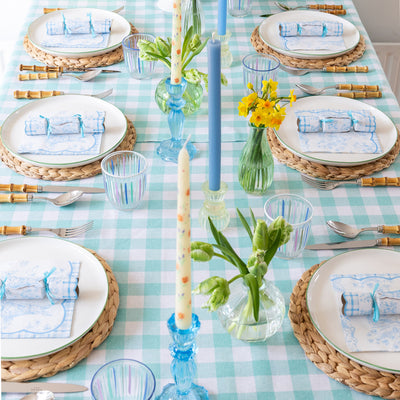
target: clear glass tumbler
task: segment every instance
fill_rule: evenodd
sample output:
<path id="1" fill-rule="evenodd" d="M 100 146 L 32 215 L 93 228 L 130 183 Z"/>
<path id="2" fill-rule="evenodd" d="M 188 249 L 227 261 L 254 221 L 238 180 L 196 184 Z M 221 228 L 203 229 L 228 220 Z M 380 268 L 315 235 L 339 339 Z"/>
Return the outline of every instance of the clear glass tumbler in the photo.
<path id="1" fill-rule="evenodd" d="M 139 55 L 140 51 L 138 45 L 139 40 L 147 40 L 153 42 L 155 41 L 155 37 L 150 34 L 146 34 L 136 33 L 128 36 L 123 39 L 122 44 L 124 56 L 125 65 L 127 70 L 132 77 L 136 79 L 143 79 L 150 78 L 154 71 L 156 61 L 150 61 L 142 60 Z"/>
<path id="2" fill-rule="evenodd" d="M 230 15 L 234 17 L 243 17 L 247 15 L 250 11 L 252 2 L 251 0 L 228 0 L 227 8 Z"/>
<path id="3" fill-rule="evenodd" d="M 310 202 L 299 195 L 291 194 L 280 194 L 272 197 L 267 200 L 264 206 L 264 210 L 268 225 L 279 216 L 282 216 L 286 222 L 292 225 L 293 231 L 291 232 L 289 241 L 284 245 L 279 248 L 276 254 L 279 257 L 286 259 L 294 258 L 300 255 L 304 249 L 309 235 L 313 213 L 313 208 Z"/>
<path id="4" fill-rule="evenodd" d="M 262 91 L 263 81 L 267 81 L 271 79 L 276 82 L 280 63 L 279 59 L 271 55 L 255 53 L 244 56 L 242 61 L 245 96 L 251 93 L 251 90 L 247 88 L 248 83 L 252 84 L 255 91 L 261 95 Z"/>
<path id="5" fill-rule="evenodd" d="M 147 162 L 146 158 L 140 154 L 132 151 L 119 151 L 110 154 L 102 160 L 101 166 L 105 189 L 108 199 L 114 207 L 120 210 L 132 210 L 140 205 L 145 193 L 146 188 Z"/>

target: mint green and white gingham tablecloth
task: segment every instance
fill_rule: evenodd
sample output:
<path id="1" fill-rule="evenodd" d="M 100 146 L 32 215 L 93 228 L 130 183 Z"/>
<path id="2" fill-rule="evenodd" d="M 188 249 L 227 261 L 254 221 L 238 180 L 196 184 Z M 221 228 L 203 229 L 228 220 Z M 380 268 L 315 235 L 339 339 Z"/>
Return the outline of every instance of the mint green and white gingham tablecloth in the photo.
<path id="1" fill-rule="evenodd" d="M 156 154 L 158 142 L 169 137 L 166 115 L 160 112 L 154 101 L 154 93 L 157 83 L 168 73 L 160 64 L 153 79 L 140 81 L 130 78 L 122 63 L 109 67 L 122 69 L 122 74 L 104 74 L 85 84 L 66 77 L 58 80 L 18 82 L 19 64 L 38 64 L 23 50 L 22 41 L 29 23 L 41 15 L 43 7 L 77 7 L 77 2 L 62 0 L 51 3 L 41 0 L 32 2 L 28 18 L 16 44 L 11 62 L 8 66 L 0 95 L 0 122 L 28 101 L 13 99 L 13 90 L 59 90 L 75 93 L 95 93 L 114 87 L 114 93 L 105 99 L 120 108 L 133 122 L 137 130 L 136 150 L 149 159 L 148 191 L 141 207 L 130 214 L 112 209 L 103 194 L 85 195 L 81 201 L 63 209 L 43 202 L 25 204 L 1 204 L 1 225 L 58 226 L 75 226 L 93 219 L 96 227 L 84 236 L 71 239 L 76 243 L 92 249 L 105 258 L 113 270 L 120 287 L 120 307 L 113 330 L 105 342 L 75 367 L 45 380 L 76 383 L 88 386 L 95 371 L 105 362 L 124 357 L 138 359 L 149 365 L 157 379 L 156 395 L 172 378 L 170 372 L 171 357 L 168 348 L 170 341 L 166 323 L 174 309 L 175 274 L 176 164 L 163 162 Z M 279 12 L 272 2 L 253 1 L 251 14 L 243 18 L 227 17 L 227 27 L 232 33 L 230 47 L 234 60 L 231 68 L 223 70 L 229 81 L 228 87 L 222 87 L 222 178 L 229 186 L 225 201 L 231 216 L 231 222 L 225 233 L 244 258 L 252 251 L 247 236 L 235 213 L 235 208 L 241 209 L 246 216 L 250 206 L 257 217 L 263 218 L 263 205 L 268 197 L 280 193 L 291 192 L 305 197 L 315 206 L 310 243 L 340 240 L 328 230 L 324 221 L 337 218 L 358 226 L 399 223 L 396 216 L 400 214 L 400 190 L 396 188 L 364 188 L 348 186 L 325 192 L 314 189 L 302 183 L 298 172 L 276 162 L 273 183 L 265 197 L 248 196 L 241 188 L 237 179 L 238 158 L 248 133 L 246 120 L 237 115 L 237 104 L 243 95 L 241 57 L 254 51 L 249 36 L 261 21 L 260 14 Z M 201 309 L 202 298 L 193 297 L 193 306 L 201 321 L 201 329 L 197 339 L 198 348 L 196 382 L 207 389 L 212 400 L 365 399 L 369 397 L 329 378 L 308 360 L 294 335 L 287 316 L 278 333 L 263 344 L 247 344 L 231 338 L 223 329 L 216 315 Z M 367 52 L 356 64 L 370 66 L 369 74 L 333 74 L 313 73 L 298 78 L 279 71 L 279 92 L 286 95 L 296 82 L 325 86 L 338 83 L 379 84 L 384 98 L 364 100 L 387 114 L 398 124 L 400 117 L 400 108 L 392 92 L 367 34 L 350 0 L 335 2 L 343 3 L 347 11 L 346 19 L 354 23 L 366 40 Z M 191 163 L 192 240 L 212 240 L 198 224 L 198 214 L 204 200 L 201 186 L 208 176 L 207 138 L 208 134 L 207 99 L 205 95 L 200 111 L 185 120 L 185 135 L 190 134 L 201 152 Z M 305 270 L 337 253 L 333 251 L 304 251 L 302 256 L 294 260 L 273 259 L 267 275 L 282 291 L 287 304 L 293 288 Z M 125 16 L 139 31 L 167 37 L 171 35 L 171 16 L 157 8 L 156 1 L 140 1 L 125 2 Z M 212 275 L 234 276 L 233 267 L 220 261 L 193 264 L 193 285 Z M 203 0 L 207 37 L 217 28 L 217 1 Z M 0 183 L 53 184 L 24 177 L 0 165 Z M 81 0 L 78 5 L 111 10 L 121 6 L 121 2 Z M 81 186 L 102 185 L 102 176 L 68 183 Z M 400 167 L 397 160 L 393 165 L 375 176 L 400 176 Z M 58 394 L 59 399 L 91 398 L 89 392 L 81 394 Z M 205 51 L 195 61 L 200 70 L 207 71 L 207 59 Z M 289 6 L 304 5 L 305 1 L 286 1 Z M 3 394 L 5 400 L 18 399 L 17 395 Z"/>

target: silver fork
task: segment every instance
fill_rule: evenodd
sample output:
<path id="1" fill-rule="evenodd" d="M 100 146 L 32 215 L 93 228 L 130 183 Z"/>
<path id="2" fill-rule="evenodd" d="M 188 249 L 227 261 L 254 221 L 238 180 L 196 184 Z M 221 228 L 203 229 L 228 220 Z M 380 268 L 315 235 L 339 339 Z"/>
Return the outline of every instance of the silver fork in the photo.
<path id="1" fill-rule="evenodd" d="M 331 190 L 341 185 L 346 184 L 352 184 L 361 185 L 362 183 L 361 179 L 345 181 L 331 181 L 318 179 L 304 174 L 301 174 L 301 179 L 306 183 L 313 187 L 317 188 L 321 190 Z"/>
<path id="2" fill-rule="evenodd" d="M 4 226 L 0 227 L 0 235 L 10 235 L 14 234 L 25 235 L 33 232 L 48 231 L 53 233 L 60 237 L 65 238 L 70 238 L 78 236 L 83 234 L 91 229 L 92 229 L 94 221 L 89 222 L 77 227 L 67 228 L 36 228 L 30 227 L 23 225 L 16 227 Z"/>

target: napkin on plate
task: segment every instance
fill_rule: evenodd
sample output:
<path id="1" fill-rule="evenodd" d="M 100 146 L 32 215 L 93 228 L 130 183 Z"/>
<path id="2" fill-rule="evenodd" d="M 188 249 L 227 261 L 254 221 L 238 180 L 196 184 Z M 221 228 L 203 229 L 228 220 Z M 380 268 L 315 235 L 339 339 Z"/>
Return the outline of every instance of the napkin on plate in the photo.
<path id="1" fill-rule="evenodd" d="M 56 19 L 52 19 L 46 23 L 46 31 L 43 36 L 41 42 L 42 45 L 48 47 L 84 48 L 89 48 L 106 47 L 108 44 L 110 36 L 112 20 L 107 18 L 103 19 L 94 19 L 89 13 L 87 16 L 76 18 L 71 18 L 62 16 Z"/>
<path id="2" fill-rule="evenodd" d="M 3 268 L 0 274 L 1 294 L 1 335 L 2 339 L 29 338 L 62 338 L 70 336 L 75 301 L 78 296 L 77 288 L 80 268 L 80 261 L 71 261 L 53 264 L 48 262 L 35 263 L 28 261 L 14 262 Z"/>
<path id="3" fill-rule="evenodd" d="M 281 37 L 283 48 L 290 51 L 316 51 L 320 50 L 336 52 L 347 50 L 345 44 L 343 37 L 343 23 L 333 21 L 306 21 L 304 22 L 282 22 L 278 24 L 279 35 Z"/>
<path id="4" fill-rule="evenodd" d="M 104 124 L 105 118 L 105 111 L 96 111 L 91 113 L 81 114 L 69 114 L 64 112 L 48 117 L 40 115 L 29 115 L 25 123 L 25 135 L 23 141 L 18 148 L 18 152 L 22 154 L 27 153 L 32 154 L 55 155 L 95 155 L 99 154 L 100 150 L 102 134 L 105 130 Z"/>
<path id="5" fill-rule="evenodd" d="M 367 110 L 354 110 L 356 111 L 316 109 L 314 110 L 304 110 L 296 112 L 298 135 L 302 151 L 307 152 L 338 153 L 348 153 L 359 154 L 363 153 L 372 154 L 380 154 L 382 150 L 376 131 L 376 121 L 374 116 Z"/>
<path id="6" fill-rule="evenodd" d="M 364 274 L 342 275 L 334 274 L 330 278 L 340 312 L 340 318 L 346 345 L 351 352 L 370 351 L 400 351 L 400 310 L 399 306 L 400 298 L 400 274 Z M 372 304 L 372 297 L 375 297 L 375 303 L 379 310 L 379 318 L 374 321 L 373 313 L 375 305 Z M 348 301 L 346 313 L 352 315 L 346 315 L 342 313 L 343 306 L 342 297 L 344 293 Z M 360 303 L 361 309 L 356 304 L 358 299 L 367 301 L 363 304 Z M 370 308 L 368 310 L 368 294 L 371 301 L 369 304 Z M 353 296 L 353 301 L 349 296 Z M 391 298 L 389 302 L 388 294 Z M 363 315 L 353 315 L 355 314 L 365 314 Z"/>

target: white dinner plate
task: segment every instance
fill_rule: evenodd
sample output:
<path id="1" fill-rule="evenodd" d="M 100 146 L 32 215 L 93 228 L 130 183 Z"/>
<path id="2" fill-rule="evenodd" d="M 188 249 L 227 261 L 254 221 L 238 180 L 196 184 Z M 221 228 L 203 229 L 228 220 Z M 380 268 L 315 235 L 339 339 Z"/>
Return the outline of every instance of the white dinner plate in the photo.
<path id="1" fill-rule="evenodd" d="M 71 9 L 59 10 L 41 16 L 32 22 L 28 28 L 28 37 L 32 44 L 39 49 L 51 55 L 72 58 L 88 57 L 97 56 L 111 51 L 120 46 L 124 37 L 130 34 L 131 27 L 128 21 L 118 14 L 111 11 L 89 8 L 73 8 Z M 63 14 L 69 17 L 79 17 L 86 16 L 87 13 L 91 13 L 92 17 L 100 19 L 108 18 L 112 19 L 110 38 L 107 46 L 102 48 L 74 48 L 52 47 L 48 47 L 41 45 L 43 38 L 46 33 L 46 23 L 54 18 L 58 18 Z"/>
<path id="2" fill-rule="evenodd" d="M 316 11 L 300 10 L 294 10 L 275 14 L 265 19 L 259 26 L 259 34 L 261 39 L 270 47 L 277 52 L 284 55 L 304 59 L 321 59 L 334 57 L 345 54 L 353 50 L 359 42 L 360 38 L 360 34 L 357 28 L 350 22 L 335 15 Z M 279 31 L 279 23 L 284 22 L 305 22 L 308 21 L 324 21 L 341 22 L 343 25 L 343 37 L 345 45 L 345 50 L 337 52 L 333 52 L 326 50 L 298 51 L 290 51 L 283 48 Z"/>
<path id="3" fill-rule="evenodd" d="M 333 96 L 315 96 L 298 99 L 291 107 L 286 107 L 286 116 L 276 135 L 282 145 L 298 156 L 305 159 L 316 163 L 335 166 L 353 166 L 360 165 L 374 161 L 383 157 L 392 149 L 396 142 L 397 138 L 397 132 L 396 127 L 388 116 L 376 108 L 360 101 L 352 99 Z M 321 153 L 313 152 L 307 153 L 302 151 L 297 129 L 297 118 L 295 113 L 302 110 L 312 110 L 310 109 L 365 110 L 370 111 L 375 117 L 377 125 L 376 130 L 377 135 L 382 148 L 382 153 L 376 154 L 372 154 L 365 153 L 361 154 L 339 153 Z"/>
<path id="4" fill-rule="evenodd" d="M 306 297 L 308 310 L 313 324 L 324 339 L 338 351 L 353 360 L 361 364 L 377 370 L 395 373 L 400 373 L 400 352 L 348 352 L 346 346 L 340 319 L 340 308 L 337 304 L 335 294 L 330 281 L 330 276 L 334 274 L 371 274 L 376 273 L 383 274 L 387 273 L 398 274 L 400 262 L 400 253 L 392 250 L 375 248 L 350 251 L 338 255 L 328 260 L 320 266 L 309 281 Z"/>
<path id="5" fill-rule="evenodd" d="M 39 99 L 28 103 L 15 111 L 7 117 L 2 126 L 0 137 L 3 144 L 9 152 L 13 154 L 16 158 L 34 165 L 50 168 L 70 168 L 88 164 L 100 159 L 113 150 L 121 143 L 125 136 L 127 131 L 127 122 L 123 113 L 115 106 L 101 99 L 83 95 L 61 95 L 61 96 Z M 48 116 L 55 114 L 62 111 L 67 111 L 72 114 L 77 113 L 83 113 L 97 111 L 105 111 L 105 132 L 102 134 L 100 152 L 98 155 L 50 155 L 24 154 L 18 153 L 18 148 L 25 138 L 24 125 L 26 119 L 29 114 Z"/>
<path id="6" fill-rule="evenodd" d="M 62 239 L 47 237 L 26 237 L 22 238 L 11 239 L 0 242 L 0 252 L 2 260 L 0 264 L 0 269 L 10 262 L 29 259 L 29 261 L 38 263 L 42 260 L 58 262 L 74 259 L 81 261 L 79 280 L 79 296 L 75 303 L 72 325 L 71 337 L 67 338 L 23 339 L 2 339 L 2 360 L 31 359 L 54 353 L 74 343 L 88 332 L 100 316 L 106 304 L 108 293 L 108 281 L 106 273 L 100 261 L 86 249 L 74 243 Z"/>

